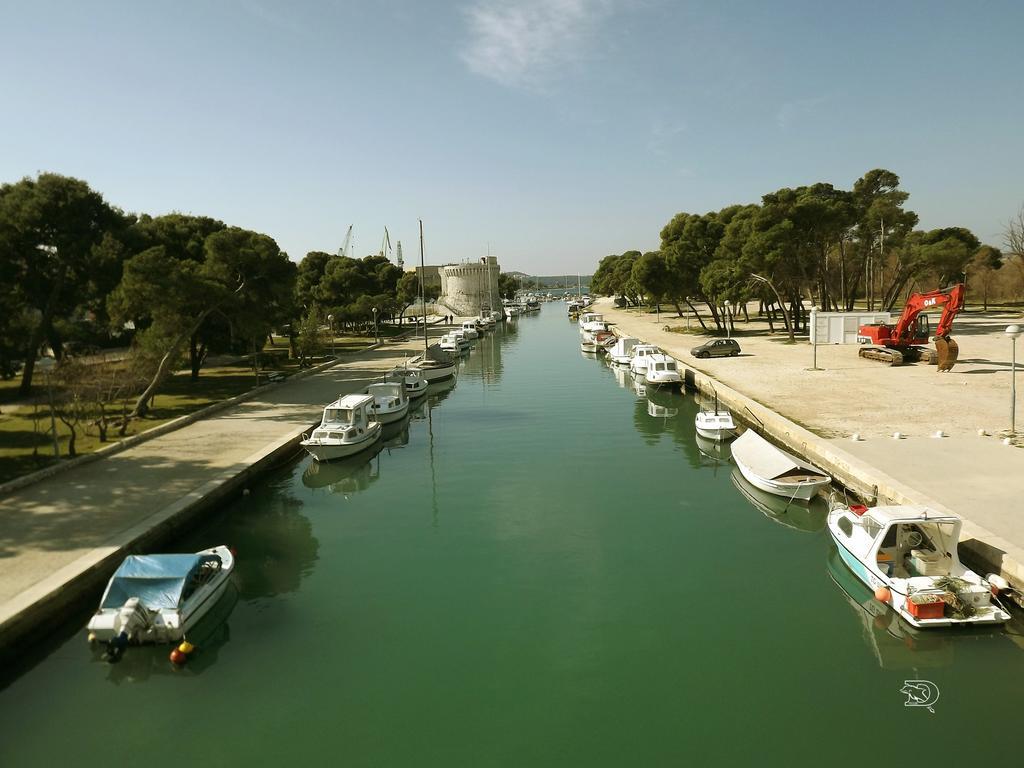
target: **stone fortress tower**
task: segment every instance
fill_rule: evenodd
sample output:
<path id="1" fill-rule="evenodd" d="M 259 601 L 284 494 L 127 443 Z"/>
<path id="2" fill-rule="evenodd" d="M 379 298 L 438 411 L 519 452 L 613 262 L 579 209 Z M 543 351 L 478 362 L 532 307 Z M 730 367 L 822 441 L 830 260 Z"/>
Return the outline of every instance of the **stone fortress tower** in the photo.
<path id="1" fill-rule="evenodd" d="M 450 308 L 456 315 L 467 316 L 478 316 L 482 309 L 500 310 L 501 305 L 498 287 L 498 278 L 500 271 L 496 256 L 482 257 L 479 262 L 443 266 L 440 271 L 441 281 L 441 297 L 439 302 Z"/>
<path id="2" fill-rule="evenodd" d="M 439 297 L 436 303 L 446 308 L 456 315 L 471 317 L 480 315 L 482 310 L 489 309 L 496 312 L 503 312 L 499 289 L 500 267 L 496 256 L 486 256 L 475 262 L 424 267 L 424 275 L 428 296 L 431 292 L 431 287 L 437 287 L 439 278 Z M 406 271 L 419 271 L 419 267 L 415 267 Z"/>

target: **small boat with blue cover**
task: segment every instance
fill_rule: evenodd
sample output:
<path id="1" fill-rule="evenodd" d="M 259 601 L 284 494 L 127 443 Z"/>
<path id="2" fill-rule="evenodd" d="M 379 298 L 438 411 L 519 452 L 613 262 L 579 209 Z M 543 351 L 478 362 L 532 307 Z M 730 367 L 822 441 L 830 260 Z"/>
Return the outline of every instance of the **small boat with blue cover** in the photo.
<path id="1" fill-rule="evenodd" d="M 89 641 L 118 644 L 122 649 L 127 644 L 178 642 L 214 606 L 227 587 L 235 562 L 231 551 L 224 545 L 191 554 L 129 555 L 120 565 L 108 583 L 98 609 L 88 623 Z"/>

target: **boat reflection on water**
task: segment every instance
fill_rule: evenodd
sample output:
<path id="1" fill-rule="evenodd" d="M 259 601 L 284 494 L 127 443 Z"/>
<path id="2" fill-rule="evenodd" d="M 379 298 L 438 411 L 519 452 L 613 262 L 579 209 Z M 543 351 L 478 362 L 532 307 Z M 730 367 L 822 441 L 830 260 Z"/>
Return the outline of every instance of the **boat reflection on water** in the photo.
<path id="1" fill-rule="evenodd" d="M 881 669 L 905 670 L 946 667 L 952 664 L 954 659 L 953 637 L 940 631 L 918 631 L 902 621 L 897 613 L 878 601 L 865 585 L 857 578 L 843 562 L 835 547 L 830 546 L 827 563 L 828 574 L 862 624 L 864 640 L 874 654 Z M 958 632 L 958 637 L 964 637 L 966 633 Z"/>
<path id="2" fill-rule="evenodd" d="M 606 365 L 610 370 L 617 384 L 620 388 L 629 390 L 633 388 L 633 380 L 628 367 L 617 365 L 606 358 Z"/>
<path id="3" fill-rule="evenodd" d="M 715 464 L 724 464 L 729 462 L 731 458 L 730 444 L 726 441 L 718 441 L 695 433 L 694 437 L 698 449 L 702 457 L 708 459 Z"/>
<path id="4" fill-rule="evenodd" d="M 365 490 L 374 482 L 379 479 L 379 461 L 375 461 L 384 447 L 383 442 L 378 442 L 374 447 L 354 456 L 330 462 L 310 462 L 302 476 L 303 485 L 311 489 L 328 488 L 332 493 L 349 494 Z"/>
<path id="5" fill-rule="evenodd" d="M 672 418 L 678 415 L 678 408 L 661 405 L 648 398 L 647 403 L 647 411 L 649 416 L 657 418 Z"/>
<path id="6" fill-rule="evenodd" d="M 228 619 L 239 599 L 238 588 L 230 580 L 225 592 L 210 611 L 189 631 L 186 639 L 196 647 L 190 655 L 186 664 L 178 666 L 170 662 L 169 654 L 174 644 L 141 645 L 129 647 L 115 664 L 105 660 L 100 643 L 92 652 L 92 662 L 102 664 L 107 670 L 107 680 L 115 684 L 143 682 L 156 675 L 195 676 L 216 664 L 220 650 L 230 639 L 230 628 Z"/>
<path id="7" fill-rule="evenodd" d="M 381 444 L 383 448 L 387 449 L 404 447 L 409 444 L 409 428 L 410 420 L 409 415 L 397 422 L 383 425 L 381 440 Z"/>
<path id="8" fill-rule="evenodd" d="M 825 529 L 828 510 L 826 501 L 818 495 L 809 502 L 795 501 L 763 491 L 753 486 L 743 478 L 738 469 L 734 469 L 731 474 L 732 483 L 750 503 L 770 520 L 793 529 L 806 532 L 816 532 Z"/>

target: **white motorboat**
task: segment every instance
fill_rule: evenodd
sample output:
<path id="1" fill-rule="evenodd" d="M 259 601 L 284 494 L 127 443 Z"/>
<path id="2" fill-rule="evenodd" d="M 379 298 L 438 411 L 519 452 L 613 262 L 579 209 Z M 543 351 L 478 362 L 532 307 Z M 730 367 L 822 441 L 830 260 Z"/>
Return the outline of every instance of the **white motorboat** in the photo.
<path id="1" fill-rule="evenodd" d="M 633 347 L 629 363 L 630 369 L 634 375 L 641 376 L 645 375 L 649 359 L 652 355 L 661 354 L 661 350 L 657 347 L 653 345 L 643 344 L 638 344 Z"/>
<path id="2" fill-rule="evenodd" d="M 375 398 L 370 395 L 346 395 L 328 405 L 324 410 L 321 424 L 299 443 L 318 461 L 327 461 L 352 455 L 373 445 L 381 437 L 381 423 L 371 420 L 371 409 Z"/>
<path id="3" fill-rule="evenodd" d="M 426 379 L 428 384 L 454 376 L 457 370 L 457 361 L 448 353 L 442 350 L 437 344 L 429 346 L 424 353 L 410 359 L 408 363 L 408 368 L 419 372 L 422 377 Z"/>
<path id="4" fill-rule="evenodd" d="M 420 371 L 406 368 L 396 368 L 386 374 L 384 378 L 386 382 L 403 384 L 408 399 L 412 400 L 420 397 L 426 394 L 428 383 Z"/>
<path id="5" fill-rule="evenodd" d="M 828 516 L 828 528 L 843 562 L 862 582 L 875 591 L 876 598 L 887 603 L 908 623 L 917 628 L 999 623 L 1009 620 L 1010 614 L 993 597 L 994 588 L 1006 588 L 1006 582 L 994 575 L 983 578 L 960 562 L 957 549 L 962 525 L 961 518 L 953 513 L 940 513 L 927 507 L 910 505 L 866 507 L 861 504 L 833 507 Z"/>
<path id="6" fill-rule="evenodd" d="M 682 380 L 678 369 L 678 365 L 675 359 L 665 354 L 653 354 L 648 357 L 648 362 L 644 374 L 645 382 L 648 386 L 659 387 L 677 388 L 681 386 Z"/>
<path id="7" fill-rule="evenodd" d="M 89 641 L 107 642 L 111 651 L 119 653 L 127 644 L 177 642 L 216 604 L 226 588 L 235 563 L 234 556 L 226 546 L 219 546 L 192 554 L 131 555 L 125 558 L 108 583 L 97 610 L 88 623 Z"/>
<path id="8" fill-rule="evenodd" d="M 615 336 L 613 332 L 608 328 L 607 324 L 602 323 L 600 324 L 592 324 L 592 327 L 581 332 L 581 348 L 584 352 L 601 353 L 606 352 L 609 345 L 614 344 Z"/>
<path id="9" fill-rule="evenodd" d="M 463 351 L 463 348 L 454 334 L 445 334 L 439 338 L 438 346 L 441 350 L 447 353 L 458 355 Z"/>
<path id="10" fill-rule="evenodd" d="M 731 413 L 727 410 L 716 409 L 712 410 L 702 410 L 697 413 L 695 419 L 695 425 L 697 433 L 706 438 L 717 441 L 727 440 L 736 436 L 736 426 Z"/>
<path id="11" fill-rule="evenodd" d="M 474 340 L 480 337 L 480 332 L 476 320 L 462 321 L 461 331 L 467 340 Z"/>
<path id="12" fill-rule="evenodd" d="M 471 345 L 469 338 L 464 333 L 461 329 L 452 331 L 449 335 L 451 335 L 459 346 L 460 351 L 466 351 L 470 349 Z"/>
<path id="13" fill-rule="evenodd" d="M 632 349 L 640 343 L 639 340 L 633 337 L 619 337 L 608 351 L 608 355 L 611 361 L 619 365 L 628 366 L 631 358 Z"/>
<path id="14" fill-rule="evenodd" d="M 806 501 L 831 484 L 832 480 L 830 475 L 776 447 L 751 429 L 747 429 L 732 445 L 732 456 L 743 476 L 754 486 L 768 492 L 791 499 Z"/>
<path id="15" fill-rule="evenodd" d="M 585 312 L 579 316 L 578 324 L 581 332 L 586 329 L 588 325 L 595 324 L 603 324 L 604 320 L 603 315 L 599 313 Z"/>
<path id="16" fill-rule="evenodd" d="M 400 383 L 385 382 L 372 384 L 367 387 L 367 393 L 373 397 L 373 402 L 370 411 L 375 421 L 386 424 L 401 420 L 408 413 L 409 405 L 409 400 L 406 394 L 404 385 Z"/>

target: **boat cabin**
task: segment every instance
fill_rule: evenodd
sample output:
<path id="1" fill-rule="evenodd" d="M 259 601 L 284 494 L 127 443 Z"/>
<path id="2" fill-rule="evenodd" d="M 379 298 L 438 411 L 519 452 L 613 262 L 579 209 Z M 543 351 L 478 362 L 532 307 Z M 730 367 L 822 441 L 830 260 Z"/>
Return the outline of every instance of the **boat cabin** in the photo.
<path id="1" fill-rule="evenodd" d="M 400 407 L 406 399 L 404 384 L 388 382 L 369 385 L 367 389 L 367 394 L 371 395 L 374 401 L 370 408 L 375 411 L 381 409 L 391 409 Z"/>
<path id="2" fill-rule="evenodd" d="M 958 560 L 957 549 L 961 525 L 961 519 L 954 515 L 942 515 L 925 507 L 878 507 L 863 511 L 861 507 L 853 506 L 850 514 L 841 515 L 836 523 L 844 545 L 863 562 L 874 566 L 879 573 L 895 578 L 912 578 L 922 576 L 958 575 L 964 569 Z"/>
<path id="3" fill-rule="evenodd" d="M 370 410 L 374 402 L 374 397 L 370 395 L 345 395 L 324 408 L 321 425 L 312 432 L 311 439 L 316 440 L 337 440 L 354 439 L 365 433 L 370 422 Z"/>
<path id="4" fill-rule="evenodd" d="M 647 357 L 654 354 L 660 354 L 660 349 L 653 345 L 641 344 L 637 344 L 632 347 L 631 356 L 632 358 Z"/>
<path id="5" fill-rule="evenodd" d="M 590 323 L 603 322 L 603 315 L 599 313 L 594 313 L 588 312 L 581 315 L 579 319 L 579 325 L 584 326 Z"/>
<path id="6" fill-rule="evenodd" d="M 633 337 L 622 337 L 617 340 L 613 349 L 611 350 L 613 355 L 624 357 L 630 356 L 633 349 L 635 347 L 639 344 L 639 340 Z"/>

